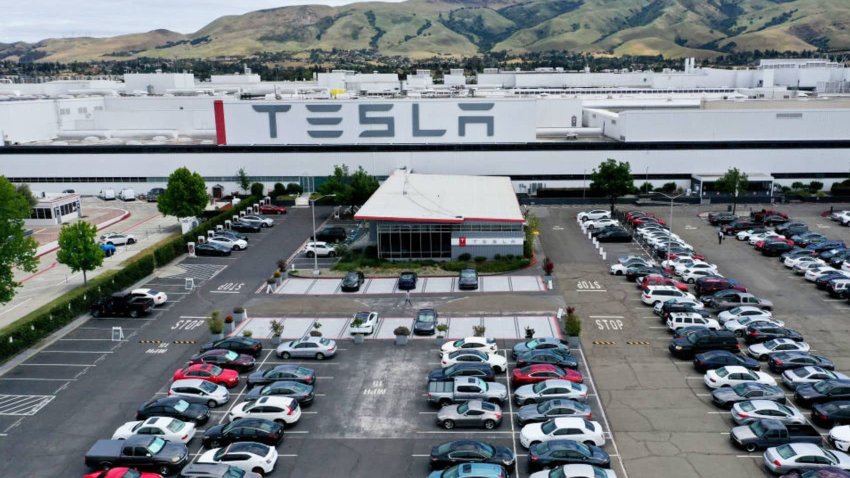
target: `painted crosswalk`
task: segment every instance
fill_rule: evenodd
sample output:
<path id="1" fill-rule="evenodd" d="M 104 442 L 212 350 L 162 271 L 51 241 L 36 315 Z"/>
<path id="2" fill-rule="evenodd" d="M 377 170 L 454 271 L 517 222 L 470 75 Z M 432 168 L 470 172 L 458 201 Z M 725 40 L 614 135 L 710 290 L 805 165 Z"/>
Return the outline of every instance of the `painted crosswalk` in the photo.
<path id="1" fill-rule="evenodd" d="M 164 276 L 164 278 L 182 280 L 189 278 L 193 279 L 197 282 L 207 281 L 213 278 L 224 270 L 228 266 L 221 264 L 205 264 L 183 263 L 177 266 L 184 271 L 170 275 Z"/>
<path id="2" fill-rule="evenodd" d="M 33 415 L 55 398 L 55 395 L 0 395 L 0 415 L 15 416 L 29 416 Z"/>

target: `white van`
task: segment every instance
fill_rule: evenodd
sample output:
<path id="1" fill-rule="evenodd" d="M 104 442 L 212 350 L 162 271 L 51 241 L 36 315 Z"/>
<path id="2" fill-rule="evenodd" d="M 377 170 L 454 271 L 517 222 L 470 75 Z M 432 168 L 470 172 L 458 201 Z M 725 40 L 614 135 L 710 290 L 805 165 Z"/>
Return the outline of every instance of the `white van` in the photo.
<path id="1" fill-rule="evenodd" d="M 136 196 L 134 190 L 130 188 L 126 188 L 121 190 L 118 197 L 122 200 L 125 201 L 134 201 L 136 200 Z"/>
<path id="2" fill-rule="evenodd" d="M 664 302 L 671 299 L 678 298 L 687 298 L 695 301 L 696 299 L 692 294 L 678 290 L 676 287 L 670 286 L 651 286 L 644 289 L 641 298 L 642 302 L 646 305 L 654 306 L 656 302 Z"/>
<path id="3" fill-rule="evenodd" d="M 114 189 L 102 189 L 98 194 L 98 198 L 99 198 L 103 200 L 115 200 L 116 198 L 115 192 Z"/>
<path id="4" fill-rule="evenodd" d="M 701 314 L 693 312 L 680 312 L 676 313 L 671 313 L 667 321 L 667 325 L 670 331 L 674 332 L 683 327 L 702 327 L 714 330 L 720 330 L 720 324 L 714 319 L 708 318 L 704 318 Z"/>

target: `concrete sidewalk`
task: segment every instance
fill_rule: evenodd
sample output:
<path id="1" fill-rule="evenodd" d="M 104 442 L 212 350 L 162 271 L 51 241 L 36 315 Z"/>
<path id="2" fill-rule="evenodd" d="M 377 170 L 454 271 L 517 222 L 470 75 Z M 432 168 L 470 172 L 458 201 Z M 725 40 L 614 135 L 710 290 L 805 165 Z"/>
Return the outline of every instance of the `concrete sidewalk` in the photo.
<path id="1" fill-rule="evenodd" d="M 159 214 L 154 203 L 134 202 L 125 203 L 112 201 L 107 203 L 94 199 L 90 199 L 101 204 L 88 204 L 91 208 L 126 210 L 130 215 L 118 223 L 111 223 L 125 214 L 119 212 L 96 216 L 107 220 L 102 224 L 113 224 L 99 230 L 99 234 L 110 232 L 125 232 L 133 234 L 139 242 L 130 246 L 119 246 L 115 255 L 105 259 L 102 268 L 86 273 L 89 279 L 93 278 L 107 270 L 120 268 L 121 263 L 150 246 L 170 236 L 179 234 L 180 228 L 176 219 L 172 217 L 166 218 Z M 0 308 L 0 328 L 8 326 L 32 311 L 83 284 L 82 272 L 72 273 L 70 269 L 56 261 L 57 250 L 53 249 L 40 256 L 37 272 L 33 273 L 15 271 L 15 278 L 24 285 L 18 289 L 14 299 Z"/>

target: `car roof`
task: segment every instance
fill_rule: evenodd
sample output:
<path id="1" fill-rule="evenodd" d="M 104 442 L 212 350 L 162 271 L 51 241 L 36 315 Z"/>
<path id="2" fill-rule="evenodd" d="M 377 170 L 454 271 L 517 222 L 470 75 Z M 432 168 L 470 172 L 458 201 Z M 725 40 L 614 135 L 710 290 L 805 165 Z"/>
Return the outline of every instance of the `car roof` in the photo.
<path id="1" fill-rule="evenodd" d="M 524 370 L 528 370 L 528 372 L 545 371 L 557 371 L 561 369 L 555 365 L 549 364 L 533 364 L 527 366 L 522 369 Z"/>
<path id="2" fill-rule="evenodd" d="M 723 367 L 728 373 L 733 373 L 750 372 L 748 371 L 750 370 L 745 367 L 736 365 L 732 365 Z"/>
<path id="3" fill-rule="evenodd" d="M 206 380 L 200 379 L 183 379 L 174 381 L 171 385 L 171 389 L 177 386 L 196 387 L 199 387 L 202 382 L 207 382 Z"/>
<path id="4" fill-rule="evenodd" d="M 770 409 L 775 410 L 779 409 L 779 403 L 771 400 L 759 399 L 761 400 L 753 400 L 747 401 L 751 404 L 757 408 L 762 409 Z"/>
<path id="5" fill-rule="evenodd" d="M 584 428 L 584 423 L 585 419 L 581 417 L 558 417 L 553 419 L 554 423 L 558 428 L 573 427 L 579 427 Z"/>
<path id="6" fill-rule="evenodd" d="M 288 406 L 292 404 L 295 400 L 290 397 L 281 396 L 277 395 L 268 395 L 264 396 L 257 401 L 257 403 L 263 404 L 284 406 Z"/>
<path id="7" fill-rule="evenodd" d="M 572 387 L 573 382 L 567 380 L 561 379 L 547 379 L 542 382 L 548 388 L 557 386 L 561 386 Z"/>
<path id="8" fill-rule="evenodd" d="M 822 455 L 824 454 L 823 449 L 819 446 L 814 444 L 808 443 L 792 443 L 788 444 L 797 455 L 804 454 L 817 454 Z"/>

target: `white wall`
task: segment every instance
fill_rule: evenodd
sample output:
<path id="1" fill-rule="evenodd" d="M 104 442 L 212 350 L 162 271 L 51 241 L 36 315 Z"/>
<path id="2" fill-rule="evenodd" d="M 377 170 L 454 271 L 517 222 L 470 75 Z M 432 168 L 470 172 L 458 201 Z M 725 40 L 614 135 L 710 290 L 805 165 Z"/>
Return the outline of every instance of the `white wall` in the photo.
<path id="1" fill-rule="evenodd" d="M 52 139 L 56 137 L 59 125 L 57 105 L 55 100 L 37 100 L 33 101 L 16 101 L 0 103 L 0 128 L 3 132 L 4 139 L 12 143 L 18 142 L 22 143 Z"/>
<path id="2" fill-rule="evenodd" d="M 537 128 L 567 128 L 571 127 L 571 120 L 574 115 L 577 121 L 577 127 L 582 127 L 582 100 L 578 99 L 562 98 L 548 98 L 544 100 L 536 100 L 536 106 L 537 110 L 536 123 Z"/>
<path id="3" fill-rule="evenodd" d="M 124 74 L 125 88 L 127 92 L 145 92 L 158 95 L 165 94 L 167 90 L 171 89 L 194 88 L 195 84 L 194 75 L 189 73 L 132 73 L 134 74 Z"/>

